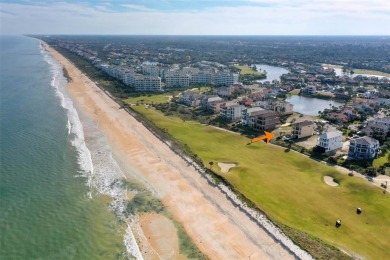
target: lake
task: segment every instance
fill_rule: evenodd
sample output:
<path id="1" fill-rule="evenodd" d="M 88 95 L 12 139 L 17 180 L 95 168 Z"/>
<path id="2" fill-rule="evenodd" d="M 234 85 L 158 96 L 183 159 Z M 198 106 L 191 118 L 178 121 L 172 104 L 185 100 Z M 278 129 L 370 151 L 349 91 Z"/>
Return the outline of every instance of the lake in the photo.
<path id="1" fill-rule="evenodd" d="M 257 80 L 257 82 L 263 82 L 268 81 L 272 82 L 272 80 L 276 80 L 275 79 L 280 81 L 280 76 L 289 72 L 286 68 L 268 65 L 262 64 L 255 64 L 257 71 L 266 71 L 267 73 L 267 79 Z"/>
<path id="2" fill-rule="evenodd" d="M 303 113 L 301 114 L 308 115 L 316 116 L 318 115 L 318 111 L 322 111 L 327 108 L 330 108 L 330 104 L 333 106 L 341 106 L 344 104 L 343 103 L 327 100 L 315 98 L 306 97 L 302 96 L 295 95 L 287 97 L 286 101 L 287 101 L 294 105 L 294 112 Z"/>

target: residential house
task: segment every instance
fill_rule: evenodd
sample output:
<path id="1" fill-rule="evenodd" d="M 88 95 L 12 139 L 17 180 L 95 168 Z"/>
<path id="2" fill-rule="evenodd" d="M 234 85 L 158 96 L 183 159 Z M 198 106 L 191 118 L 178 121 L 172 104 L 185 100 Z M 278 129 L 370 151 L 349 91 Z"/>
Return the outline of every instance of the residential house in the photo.
<path id="1" fill-rule="evenodd" d="M 240 104 L 243 104 L 245 106 L 253 106 L 255 102 L 250 98 L 243 98 L 240 100 Z"/>
<path id="2" fill-rule="evenodd" d="M 217 95 L 221 97 L 231 97 L 235 90 L 235 87 L 231 86 L 227 87 L 220 87 L 216 89 Z"/>
<path id="3" fill-rule="evenodd" d="M 306 120 L 305 121 L 299 122 L 292 124 L 292 136 L 299 139 L 300 138 L 309 137 L 313 135 L 315 126 L 314 122 Z"/>
<path id="4" fill-rule="evenodd" d="M 379 98 L 378 101 L 380 106 L 390 106 L 390 98 Z"/>
<path id="5" fill-rule="evenodd" d="M 264 109 L 260 107 L 255 107 L 251 108 L 247 108 L 242 111 L 242 119 L 241 123 L 242 125 L 246 125 L 252 128 L 254 127 L 255 120 L 255 116 L 256 112 L 260 111 L 264 111 Z"/>
<path id="6" fill-rule="evenodd" d="M 179 96 L 178 103 L 180 103 L 191 107 L 195 107 L 199 106 L 201 101 L 203 97 L 203 95 L 190 91 L 186 91 Z"/>
<path id="7" fill-rule="evenodd" d="M 351 160 L 374 159 L 376 156 L 378 152 L 380 146 L 379 145 L 379 141 L 373 138 L 367 136 L 363 136 L 365 137 L 362 137 L 350 140 L 350 145 L 349 147 L 348 158 L 346 159 Z"/>
<path id="8" fill-rule="evenodd" d="M 220 100 L 222 101 L 215 101 L 210 103 L 211 107 L 211 111 L 212 110 L 214 114 L 219 114 L 221 110 L 221 107 L 227 102 L 224 100 Z"/>
<path id="9" fill-rule="evenodd" d="M 329 114 L 326 118 L 331 121 L 336 121 L 338 123 L 344 123 L 348 122 L 349 118 L 347 115 L 341 112 L 333 112 Z"/>
<path id="10" fill-rule="evenodd" d="M 220 108 L 222 104 L 226 103 L 227 102 L 220 97 L 206 97 L 201 101 L 201 105 L 204 110 L 210 110 L 214 112 L 212 113 L 218 113 L 220 112 Z"/>
<path id="11" fill-rule="evenodd" d="M 273 111 L 265 110 L 261 111 L 254 113 L 254 123 L 253 128 L 257 130 L 271 130 L 275 129 L 278 124 L 280 123 L 279 114 Z"/>
<path id="12" fill-rule="evenodd" d="M 303 92 L 307 94 L 311 95 L 316 93 L 316 86 L 312 85 L 310 85 L 302 89 L 302 93 Z"/>
<path id="13" fill-rule="evenodd" d="M 375 112 L 373 106 L 372 108 L 369 104 L 362 102 L 354 102 L 352 105 L 354 109 L 360 113 L 373 114 Z"/>
<path id="14" fill-rule="evenodd" d="M 342 133 L 338 131 L 334 131 L 332 132 L 326 132 L 318 136 L 317 145 L 317 149 L 322 152 L 328 153 L 329 152 L 333 152 L 337 150 L 342 148 Z"/>
<path id="15" fill-rule="evenodd" d="M 271 103 L 271 109 L 274 111 L 284 115 L 291 114 L 293 113 L 293 104 L 289 103 L 290 102 L 277 100 Z"/>
<path id="16" fill-rule="evenodd" d="M 278 92 L 277 90 L 271 89 L 263 89 L 262 93 L 263 93 L 265 98 L 267 99 L 268 98 L 273 98 L 277 96 Z"/>
<path id="17" fill-rule="evenodd" d="M 367 123 L 366 125 L 360 132 L 364 133 L 369 136 L 371 137 L 378 136 L 385 138 L 388 134 L 390 131 L 390 117 L 387 117 L 383 118 L 377 118 L 368 122 Z"/>
<path id="18" fill-rule="evenodd" d="M 221 107 L 220 116 L 230 121 L 236 121 L 242 118 L 242 112 L 245 108 L 245 106 L 241 105 L 240 105 L 236 102 L 228 102 L 221 105 Z"/>
<path id="19" fill-rule="evenodd" d="M 250 93 L 252 94 L 248 95 L 248 98 L 252 99 L 254 101 L 260 101 L 265 99 L 265 94 L 261 92 L 256 92 L 254 93 Z"/>
<path id="20" fill-rule="evenodd" d="M 347 91 L 343 91 L 345 92 L 335 92 L 335 97 L 336 99 L 340 99 L 345 100 L 350 99 L 350 97 L 351 97 Z"/>

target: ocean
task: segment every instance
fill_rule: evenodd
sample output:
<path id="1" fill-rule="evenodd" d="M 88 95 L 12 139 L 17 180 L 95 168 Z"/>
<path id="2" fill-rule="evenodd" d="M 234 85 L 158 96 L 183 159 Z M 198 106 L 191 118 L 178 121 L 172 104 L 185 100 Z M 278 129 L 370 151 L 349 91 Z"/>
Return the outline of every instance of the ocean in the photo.
<path id="1" fill-rule="evenodd" d="M 78 112 L 65 90 L 66 79 L 63 75 L 62 67 L 41 47 L 38 40 L 22 36 L 0 36 L 0 44 L 0 160 L 0 259 L 116 259 L 141 258 L 125 213 L 126 193 L 122 179 L 123 174 L 113 158 L 107 141 L 96 125 Z"/>

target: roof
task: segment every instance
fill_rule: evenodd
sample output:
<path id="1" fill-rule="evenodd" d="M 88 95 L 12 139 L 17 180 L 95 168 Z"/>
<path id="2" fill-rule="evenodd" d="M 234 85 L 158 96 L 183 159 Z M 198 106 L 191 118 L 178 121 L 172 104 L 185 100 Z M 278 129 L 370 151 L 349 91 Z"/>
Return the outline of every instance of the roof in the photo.
<path id="1" fill-rule="evenodd" d="M 333 131 L 331 132 L 327 132 L 323 133 L 320 135 L 318 136 L 321 138 L 328 139 L 337 137 L 342 136 L 342 133 L 339 131 Z"/>
<path id="2" fill-rule="evenodd" d="M 207 102 L 222 101 L 223 101 L 223 99 L 219 97 L 209 97 L 207 100 Z"/>
<path id="3" fill-rule="evenodd" d="M 252 113 L 251 116 L 262 117 L 278 117 L 278 113 L 277 113 L 273 111 L 267 110 L 263 110 L 261 111 L 257 111 Z"/>
<path id="4" fill-rule="evenodd" d="M 306 120 L 305 121 L 299 122 L 292 124 L 293 127 L 300 127 L 309 126 L 314 124 L 314 122 Z"/>
<path id="5" fill-rule="evenodd" d="M 190 91 L 185 91 L 185 92 L 181 94 L 181 97 L 187 96 L 195 98 L 199 98 L 203 96 L 203 95 Z"/>
<path id="6" fill-rule="evenodd" d="M 383 118 L 377 118 L 371 121 L 371 122 L 380 123 L 390 123 L 390 117 L 385 117 Z"/>
<path id="7" fill-rule="evenodd" d="M 352 144 L 369 145 L 378 144 L 379 142 L 379 141 L 373 138 L 367 136 L 363 136 L 365 137 L 362 137 L 350 140 L 351 145 Z"/>
<path id="8" fill-rule="evenodd" d="M 264 109 L 260 107 L 251 107 L 253 108 L 248 108 L 246 111 L 246 113 L 253 113 L 259 111 L 263 111 Z"/>
<path id="9" fill-rule="evenodd" d="M 169 77 L 176 77 L 174 76 L 183 77 L 188 77 L 189 79 L 188 73 L 187 73 L 183 71 L 170 71 L 166 73 L 166 78 Z"/>

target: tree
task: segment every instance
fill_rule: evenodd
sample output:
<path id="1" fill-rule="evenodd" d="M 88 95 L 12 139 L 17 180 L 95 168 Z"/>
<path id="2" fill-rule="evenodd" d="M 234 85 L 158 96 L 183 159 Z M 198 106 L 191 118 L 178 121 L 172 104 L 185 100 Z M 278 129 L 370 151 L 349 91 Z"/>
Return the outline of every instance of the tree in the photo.
<path id="1" fill-rule="evenodd" d="M 374 167 L 368 167 L 367 169 L 366 167 L 365 173 L 370 176 L 372 177 L 376 177 L 377 175 L 376 168 Z"/>
<path id="2" fill-rule="evenodd" d="M 327 163 L 333 164 L 337 164 L 337 159 L 334 157 L 329 157 L 327 161 L 329 162 Z"/>
<path id="3" fill-rule="evenodd" d="M 211 161 L 209 162 L 210 168 L 211 169 L 214 163 L 215 162 Z"/>

